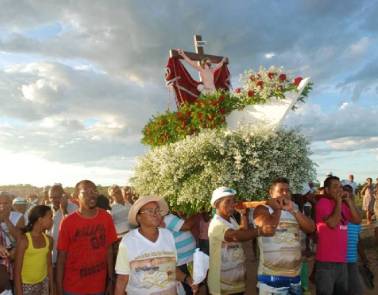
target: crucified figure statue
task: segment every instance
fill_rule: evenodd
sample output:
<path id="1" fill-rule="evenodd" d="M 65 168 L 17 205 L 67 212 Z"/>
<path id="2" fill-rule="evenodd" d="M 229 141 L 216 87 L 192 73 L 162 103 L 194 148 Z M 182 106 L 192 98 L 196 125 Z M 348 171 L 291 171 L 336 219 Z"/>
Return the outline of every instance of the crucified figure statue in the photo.
<path id="1" fill-rule="evenodd" d="M 189 58 L 182 49 L 177 49 L 178 54 L 190 65 L 199 72 L 200 77 L 201 81 L 203 84 L 203 89 L 198 89 L 203 93 L 211 93 L 217 90 L 216 89 L 214 82 L 214 75 L 215 71 L 222 67 L 223 65 L 227 60 L 228 59 L 224 57 L 220 62 L 216 64 L 212 68 L 212 64 L 210 59 L 208 58 L 204 58 L 198 63 L 200 63 L 198 66 L 197 62 Z"/>

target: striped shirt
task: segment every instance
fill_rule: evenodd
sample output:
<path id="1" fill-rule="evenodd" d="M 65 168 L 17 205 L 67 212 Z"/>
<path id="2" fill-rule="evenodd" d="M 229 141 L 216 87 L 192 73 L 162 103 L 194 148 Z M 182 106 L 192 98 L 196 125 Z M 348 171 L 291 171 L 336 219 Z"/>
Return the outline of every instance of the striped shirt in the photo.
<path id="1" fill-rule="evenodd" d="M 348 233 L 347 250 L 347 254 L 346 261 L 349 263 L 353 263 L 357 262 L 358 258 L 358 247 L 359 235 L 361 230 L 361 226 L 360 224 L 356 224 L 348 223 Z"/>
<path id="2" fill-rule="evenodd" d="M 194 238 L 190 231 L 180 231 L 180 230 L 184 223 L 184 220 L 172 214 L 169 214 L 164 217 L 164 222 L 167 229 L 171 231 L 174 237 L 177 254 L 178 258 L 177 265 L 180 266 L 188 263 L 192 261 L 194 252 L 196 247 L 196 243 Z"/>

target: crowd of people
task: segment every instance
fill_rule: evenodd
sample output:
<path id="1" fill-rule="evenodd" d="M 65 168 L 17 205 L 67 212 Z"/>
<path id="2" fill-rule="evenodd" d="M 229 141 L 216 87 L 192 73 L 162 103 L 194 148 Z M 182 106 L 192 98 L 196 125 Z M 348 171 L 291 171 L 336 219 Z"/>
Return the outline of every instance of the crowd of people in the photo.
<path id="1" fill-rule="evenodd" d="M 352 175 L 341 181 L 338 177 L 330 175 L 324 180 L 324 186 L 316 190 L 306 183 L 301 194 L 292 194 L 288 179 L 280 176 L 271 183 L 268 200 L 249 207 L 239 202 L 237 191 L 229 187 L 216 187 L 209 198 L 212 211 L 205 210 L 189 217 L 169 209 L 166 199 L 156 196 L 136 197 L 131 188 L 114 185 L 108 188 L 108 196 L 99 195 L 95 184 L 87 179 L 78 182 L 72 195 L 66 193 L 60 183 L 51 186 L 42 202 L 34 195 L 27 199 L 0 192 L 0 295 L 35 295 L 55 294 L 60 295 L 141 294 L 245 294 L 247 270 L 245 248 L 248 243 L 255 246 L 258 254 L 256 285 L 259 294 L 303 294 L 308 288 L 307 280 L 312 278 L 318 295 L 344 294 L 364 295 L 364 282 L 359 274 L 358 259 L 367 265 L 367 259 L 360 242 L 361 215 L 354 201 L 357 187 Z M 209 255 L 209 268 L 206 280 L 194 283 L 191 268 L 196 247 Z M 378 184 L 375 188 L 370 178 L 360 191 L 364 195 L 363 209 L 367 211 L 367 222 L 372 223 L 374 209 L 378 208 Z M 314 252 L 315 262 L 311 276 L 306 258 Z M 377 199 L 376 205 L 371 205 L 371 199 Z M 364 199 L 369 196 L 369 202 Z"/>

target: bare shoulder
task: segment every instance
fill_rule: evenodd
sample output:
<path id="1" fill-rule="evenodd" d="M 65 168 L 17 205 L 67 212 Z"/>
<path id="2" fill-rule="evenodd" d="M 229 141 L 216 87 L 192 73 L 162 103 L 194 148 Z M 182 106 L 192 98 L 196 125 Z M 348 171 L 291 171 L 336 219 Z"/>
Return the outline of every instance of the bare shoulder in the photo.
<path id="1" fill-rule="evenodd" d="M 18 241 L 17 239 L 17 245 L 21 248 L 27 248 L 28 246 L 28 240 L 26 236 L 26 234 L 21 234 L 19 237 Z"/>
<path id="2" fill-rule="evenodd" d="M 269 210 L 266 206 L 262 205 L 260 205 L 256 207 L 253 212 L 253 218 L 254 218 L 264 215 L 269 215 L 270 213 L 269 214 Z"/>

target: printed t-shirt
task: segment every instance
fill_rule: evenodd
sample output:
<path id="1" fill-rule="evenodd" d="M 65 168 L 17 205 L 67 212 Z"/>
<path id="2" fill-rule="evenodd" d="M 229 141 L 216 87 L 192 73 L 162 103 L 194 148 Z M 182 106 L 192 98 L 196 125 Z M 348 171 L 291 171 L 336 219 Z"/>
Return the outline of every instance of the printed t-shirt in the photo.
<path id="1" fill-rule="evenodd" d="M 230 229 L 236 230 L 239 229 L 238 223 L 231 217 L 229 222 L 218 215 L 215 215 L 212 219 L 209 226 L 210 261 L 210 266 L 208 276 L 208 285 L 211 294 L 229 294 L 243 292 L 245 291 L 245 269 L 245 255 L 240 242 L 227 242 L 224 238 L 225 232 Z"/>
<path id="2" fill-rule="evenodd" d="M 266 237 L 262 236 L 258 237 L 258 242 L 260 253 L 260 257 L 258 269 L 258 275 L 264 275 L 277 276 L 294 277 L 298 276 L 300 273 L 302 259 L 301 248 L 301 232 L 296 218 L 289 212 L 282 209 L 279 222 L 274 235 L 270 237 Z M 273 213 L 273 209 L 269 206 L 266 206 L 271 214 Z M 293 205 L 297 208 L 297 204 Z"/>
<path id="3" fill-rule="evenodd" d="M 107 270 L 107 250 L 110 245 L 117 240 L 117 237 L 111 216 L 104 209 L 98 209 L 97 214 L 91 218 L 86 218 L 80 215 L 78 211 L 73 213 L 65 218 L 61 223 L 60 231 L 57 249 L 67 253 L 64 271 L 63 287 L 65 292 L 82 294 L 85 293 L 99 293 L 105 291 Z"/>
<path id="4" fill-rule="evenodd" d="M 336 204 L 334 200 L 323 196 L 316 204 L 315 218 L 317 230 L 318 240 L 316 255 L 316 260 L 322 262 L 330 262 L 343 263 L 346 261 L 347 247 L 347 226 L 351 216 L 349 207 L 342 201 L 342 219 L 338 225 L 333 229 L 328 226 L 324 220 L 330 216 L 333 212 Z"/>
<path id="5" fill-rule="evenodd" d="M 356 224 L 348 223 L 348 230 L 347 251 L 347 257 L 346 261 L 349 263 L 353 263 L 357 262 L 358 258 L 358 247 L 359 235 L 361 231 L 361 226 L 360 224 Z"/>
<path id="6" fill-rule="evenodd" d="M 116 230 L 118 236 L 123 236 L 126 232 L 130 230 L 130 228 L 128 220 L 128 214 L 131 206 L 128 204 L 123 205 L 119 203 L 113 203 L 111 207 L 111 213 Z"/>
<path id="7" fill-rule="evenodd" d="M 190 262 L 193 260 L 193 256 L 196 246 L 196 242 L 191 232 L 189 231 L 180 231 L 180 230 L 184 223 L 184 220 L 172 214 L 169 214 L 164 217 L 164 221 L 166 229 L 170 230 L 174 238 L 177 251 L 178 259 L 177 265 L 180 266 Z"/>
<path id="8" fill-rule="evenodd" d="M 53 215 L 53 226 L 50 232 L 50 234 L 53 238 L 54 243 L 53 244 L 52 259 L 52 263 L 56 263 L 57 259 L 57 249 L 56 249 L 59 236 L 59 232 L 60 224 L 63 218 L 64 217 L 62 211 L 59 209 L 55 211 L 52 207 Z M 67 206 L 67 213 L 70 214 L 76 211 L 79 208 L 75 204 L 70 201 L 68 201 Z"/>
<path id="9" fill-rule="evenodd" d="M 117 274 L 129 276 L 126 292 L 129 294 L 141 295 L 154 294 L 166 294 L 164 295 L 176 294 L 176 249 L 174 239 L 170 231 L 163 228 L 159 228 L 159 234 L 158 238 L 154 243 L 139 233 L 139 229 L 132 230 L 123 237 L 119 246 L 115 269 Z"/>

